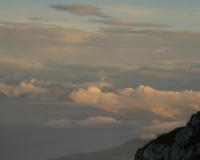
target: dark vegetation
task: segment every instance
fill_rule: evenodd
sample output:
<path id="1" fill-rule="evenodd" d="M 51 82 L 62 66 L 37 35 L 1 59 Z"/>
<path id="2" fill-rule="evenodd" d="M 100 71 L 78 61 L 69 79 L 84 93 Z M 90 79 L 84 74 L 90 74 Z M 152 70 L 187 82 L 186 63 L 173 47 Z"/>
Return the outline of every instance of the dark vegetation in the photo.
<path id="1" fill-rule="evenodd" d="M 184 127 L 181 127 L 177 128 L 173 130 L 168 133 L 163 134 L 159 136 L 155 139 L 151 141 L 143 147 L 145 148 L 149 145 L 153 143 L 158 144 L 164 144 L 169 145 L 174 143 L 175 139 L 176 136 L 178 132 L 182 130 Z"/>

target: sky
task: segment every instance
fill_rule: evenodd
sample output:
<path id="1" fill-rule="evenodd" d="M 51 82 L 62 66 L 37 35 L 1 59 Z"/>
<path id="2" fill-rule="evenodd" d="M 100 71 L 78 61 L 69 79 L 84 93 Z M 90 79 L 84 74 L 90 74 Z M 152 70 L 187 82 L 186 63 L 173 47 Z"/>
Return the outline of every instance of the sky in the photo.
<path id="1" fill-rule="evenodd" d="M 175 0 L 171 1 L 157 0 L 95 0 L 91 1 L 81 0 L 1 0 L 0 5 L 0 116 L 0 148 L 4 153 L 0 155 L 0 159 L 40 160 L 60 157 L 79 152 L 86 153 L 114 147 L 134 138 L 154 137 L 158 134 L 166 132 L 180 126 L 184 126 L 191 115 L 200 110 L 200 32 L 200 0 Z"/>

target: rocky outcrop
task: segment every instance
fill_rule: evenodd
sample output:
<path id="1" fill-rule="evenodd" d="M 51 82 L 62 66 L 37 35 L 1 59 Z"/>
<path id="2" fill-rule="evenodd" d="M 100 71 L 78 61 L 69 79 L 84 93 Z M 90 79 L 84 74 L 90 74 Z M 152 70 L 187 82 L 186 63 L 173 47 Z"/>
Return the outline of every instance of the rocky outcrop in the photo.
<path id="1" fill-rule="evenodd" d="M 161 135 L 155 139 L 151 141 L 146 145 L 142 148 L 138 149 L 135 156 L 135 160 L 187 160 L 191 158 L 195 153 L 200 152 L 200 111 L 196 114 L 192 115 L 189 121 L 185 127 L 176 128 L 176 129 L 168 133 Z"/>

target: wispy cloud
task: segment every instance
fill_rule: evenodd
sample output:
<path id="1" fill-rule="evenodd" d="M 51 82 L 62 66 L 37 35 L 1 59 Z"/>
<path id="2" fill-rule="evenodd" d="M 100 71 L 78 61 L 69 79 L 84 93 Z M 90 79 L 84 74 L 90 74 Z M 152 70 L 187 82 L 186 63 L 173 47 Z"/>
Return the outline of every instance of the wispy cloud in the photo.
<path id="1" fill-rule="evenodd" d="M 146 23 L 136 22 L 128 19 L 122 18 L 117 18 L 117 19 L 101 20 L 91 20 L 89 21 L 101 23 L 108 25 L 121 26 L 131 26 L 146 27 L 153 27 L 157 28 L 164 27 L 170 27 L 170 26 L 163 24 L 150 23 Z"/>
<path id="2" fill-rule="evenodd" d="M 98 7 L 87 5 L 80 4 L 70 5 L 58 4 L 54 4 L 56 5 L 52 5 L 49 7 L 59 11 L 66 11 L 76 15 L 82 16 L 86 15 L 90 15 L 99 17 L 103 18 L 107 18 L 110 17 L 102 13 L 100 8 Z"/>
<path id="3" fill-rule="evenodd" d="M 160 35 L 174 35 L 179 36 L 177 35 L 181 36 L 185 35 L 192 36 L 198 35 L 199 37 L 200 33 L 199 31 L 195 31 L 179 30 L 172 30 L 156 29 L 141 29 L 139 30 L 135 28 L 127 27 L 104 27 L 106 28 L 102 28 L 100 29 L 104 32 L 111 33 L 123 33 L 121 34 L 125 33 L 140 34 L 152 34 L 157 35 L 155 34 Z"/>

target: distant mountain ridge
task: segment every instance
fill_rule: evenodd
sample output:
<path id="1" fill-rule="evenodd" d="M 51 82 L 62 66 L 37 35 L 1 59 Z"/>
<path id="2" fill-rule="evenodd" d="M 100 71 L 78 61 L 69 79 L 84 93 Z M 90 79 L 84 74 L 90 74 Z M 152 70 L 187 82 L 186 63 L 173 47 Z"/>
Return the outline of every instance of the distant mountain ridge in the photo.
<path id="1" fill-rule="evenodd" d="M 150 141 L 151 140 L 134 139 L 132 140 L 127 142 L 119 146 L 115 147 L 114 148 L 101 151 L 89 153 L 87 154 L 82 153 L 78 153 L 72 154 L 68 156 L 54 159 L 50 159 L 53 160 L 133 160 L 135 155 L 136 150 L 140 147 L 141 147 Z"/>

